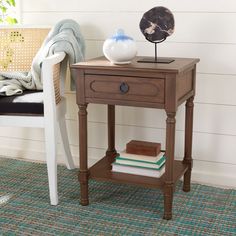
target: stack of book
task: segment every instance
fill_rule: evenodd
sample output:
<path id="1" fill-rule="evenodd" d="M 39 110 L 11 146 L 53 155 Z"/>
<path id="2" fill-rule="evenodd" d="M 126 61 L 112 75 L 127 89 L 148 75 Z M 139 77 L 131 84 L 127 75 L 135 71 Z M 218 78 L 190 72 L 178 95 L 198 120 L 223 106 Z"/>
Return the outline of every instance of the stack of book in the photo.
<path id="1" fill-rule="evenodd" d="M 166 159 L 164 154 L 161 150 L 161 143 L 146 142 L 142 141 L 133 140 L 126 144 L 126 150 L 120 153 L 120 155 L 115 158 L 115 160 L 112 164 L 112 171 L 130 174 L 140 175 L 152 177 L 160 177 L 165 171 L 165 161 Z"/>

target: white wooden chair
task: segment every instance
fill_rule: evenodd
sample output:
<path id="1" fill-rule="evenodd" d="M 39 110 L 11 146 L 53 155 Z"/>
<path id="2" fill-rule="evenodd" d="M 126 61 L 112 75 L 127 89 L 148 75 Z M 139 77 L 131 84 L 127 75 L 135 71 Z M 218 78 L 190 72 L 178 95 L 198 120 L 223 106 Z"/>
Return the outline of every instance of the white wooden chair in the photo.
<path id="1" fill-rule="evenodd" d="M 46 157 L 48 176 L 50 199 L 51 205 L 58 205 L 57 180 L 57 167 L 56 158 L 57 130 L 61 131 L 60 132 L 66 160 L 67 169 L 73 169 L 74 165 L 70 150 L 65 120 L 66 106 L 66 102 L 63 96 L 63 81 L 59 78 L 66 75 L 60 75 L 60 62 L 65 58 L 65 53 L 61 52 L 45 59 L 42 64 L 41 78 L 43 81 L 43 91 L 25 91 L 22 96 L 0 97 L 0 126 L 36 127 L 44 128 L 45 132 L 45 137 Z M 0 28 L 0 71 L 29 71 L 33 58 L 40 47 L 49 30 L 44 28 Z M 37 96 L 42 96 L 44 102 L 34 101 Z"/>

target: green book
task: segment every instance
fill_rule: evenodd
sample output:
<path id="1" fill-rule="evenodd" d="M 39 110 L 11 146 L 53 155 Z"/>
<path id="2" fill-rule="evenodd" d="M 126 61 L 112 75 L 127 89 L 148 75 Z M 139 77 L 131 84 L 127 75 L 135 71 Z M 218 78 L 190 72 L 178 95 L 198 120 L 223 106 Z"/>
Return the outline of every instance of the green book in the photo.
<path id="1" fill-rule="evenodd" d="M 161 168 L 164 164 L 166 159 L 165 156 L 162 156 L 160 160 L 155 163 L 152 163 L 138 160 L 138 161 L 128 159 L 120 157 L 118 157 L 116 158 L 114 163 L 118 165 L 133 166 L 133 167 L 144 168 L 156 170 L 162 169 Z"/>

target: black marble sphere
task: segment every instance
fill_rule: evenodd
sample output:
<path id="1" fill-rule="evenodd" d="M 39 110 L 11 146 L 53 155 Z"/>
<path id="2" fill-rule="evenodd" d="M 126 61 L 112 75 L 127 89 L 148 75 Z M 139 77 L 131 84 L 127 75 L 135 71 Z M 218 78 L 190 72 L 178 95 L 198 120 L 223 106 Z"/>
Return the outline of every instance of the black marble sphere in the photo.
<path id="1" fill-rule="evenodd" d="M 139 25 L 141 31 L 147 40 L 152 42 L 155 43 L 161 42 L 163 41 L 174 32 L 174 17 L 171 11 L 168 9 L 164 7 L 160 6 L 161 7 L 155 7 L 144 13 Z"/>

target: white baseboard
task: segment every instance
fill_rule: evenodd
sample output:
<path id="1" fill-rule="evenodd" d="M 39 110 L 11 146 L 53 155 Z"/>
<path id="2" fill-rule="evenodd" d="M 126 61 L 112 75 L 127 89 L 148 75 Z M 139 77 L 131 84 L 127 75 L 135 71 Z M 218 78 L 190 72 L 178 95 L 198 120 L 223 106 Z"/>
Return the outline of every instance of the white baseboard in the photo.
<path id="1" fill-rule="evenodd" d="M 194 160 L 194 165 L 192 173 L 192 179 L 191 177 L 192 182 L 204 184 L 212 186 L 216 186 L 226 188 L 232 188 L 236 189 L 236 166 L 228 164 L 222 163 L 212 163 L 201 161 Z M 1 147 L 1 156 L 4 156 L 8 158 L 12 158 L 16 159 L 27 160 L 37 162 L 45 162 L 45 153 L 37 151 L 27 151 L 20 149 L 10 149 L 5 147 Z M 98 150 L 89 150 L 89 166 L 95 163 L 98 159 L 94 157 L 96 152 L 104 153 L 104 150 Z M 62 155 L 59 151 L 57 158 L 59 164 L 64 164 L 64 160 Z M 79 163 L 79 159 L 78 155 L 73 155 L 73 158 L 77 167 L 78 167 Z M 72 149 L 72 153 L 78 153 L 78 149 L 74 150 Z M 97 156 L 102 156 L 101 154 Z"/>
<path id="2" fill-rule="evenodd" d="M 192 173 L 192 177 L 191 175 L 192 182 L 194 182 L 208 185 L 217 187 L 228 188 L 232 188 L 236 189 L 236 176 L 230 175 L 225 175 L 225 173 L 211 173 L 205 172 L 198 170 L 193 170 Z"/>
<path id="3" fill-rule="evenodd" d="M 193 182 L 201 183 L 213 186 L 223 187 L 224 188 L 232 188 L 236 189 L 236 165 L 232 164 L 223 163 L 215 162 L 202 161 L 198 160 L 194 160 L 193 162 L 192 179 Z"/>

